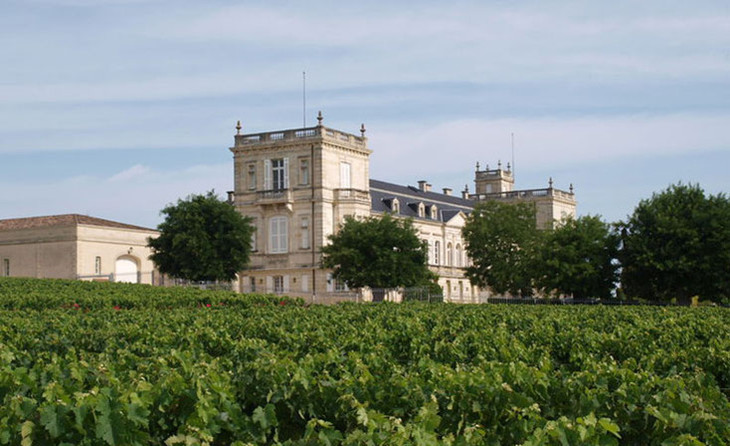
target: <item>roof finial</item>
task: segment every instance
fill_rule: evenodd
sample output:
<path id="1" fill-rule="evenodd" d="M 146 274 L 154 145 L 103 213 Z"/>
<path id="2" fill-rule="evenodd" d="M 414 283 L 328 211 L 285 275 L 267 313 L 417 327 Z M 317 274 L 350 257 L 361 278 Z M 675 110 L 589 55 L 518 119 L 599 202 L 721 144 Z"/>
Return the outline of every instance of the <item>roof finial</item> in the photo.
<path id="1" fill-rule="evenodd" d="M 323 116 L 321 111 L 322 110 L 318 111 L 317 119 L 318 123 L 318 126 L 322 127 Z"/>
<path id="2" fill-rule="evenodd" d="M 572 183 L 570 183 L 569 190 L 571 194 L 574 194 L 574 187 Z"/>
<path id="3" fill-rule="evenodd" d="M 476 165 L 476 171 L 479 171 L 480 167 L 480 164 L 477 160 Z"/>
<path id="4" fill-rule="evenodd" d="M 235 127 L 237 131 L 236 135 L 240 135 L 240 132 L 242 128 L 240 119 L 239 121 L 238 119 L 237 123 L 236 127 Z"/>
<path id="5" fill-rule="evenodd" d="M 501 166 L 502 166 L 501 160 L 498 160 L 498 170 L 501 170 Z"/>
<path id="6" fill-rule="evenodd" d="M 553 188 L 553 181 L 552 177 L 549 177 L 549 188 Z"/>
<path id="7" fill-rule="evenodd" d="M 465 184 L 465 186 L 464 191 L 467 192 L 469 191 L 469 188 L 468 184 Z"/>
<path id="8" fill-rule="evenodd" d="M 362 137 L 366 136 L 365 135 L 366 129 L 364 123 L 363 124 L 362 122 L 360 130 L 361 136 Z"/>
<path id="9" fill-rule="evenodd" d="M 511 165 L 509 161 L 507 164 L 507 171 L 510 172 L 511 170 Z"/>

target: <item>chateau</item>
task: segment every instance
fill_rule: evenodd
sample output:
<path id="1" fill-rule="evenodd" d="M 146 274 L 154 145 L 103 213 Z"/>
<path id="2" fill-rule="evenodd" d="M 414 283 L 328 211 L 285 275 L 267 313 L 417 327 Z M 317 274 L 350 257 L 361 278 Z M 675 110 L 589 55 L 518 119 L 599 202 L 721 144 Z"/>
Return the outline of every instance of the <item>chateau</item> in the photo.
<path id="1" fill-rule="evenodd" d="M 419 181 L 417 186 L 404 186 L 372 179 L 369 175 L 369 158 L 371 154 L 363 125 L 358 136 L 323 126 L 321 111 L 315 127 L 248 134 L 242 134 L 239 121 L 232 151 L 234 160 L 234 189 L 228 197 L 239 212 L 252 218 L 256 228 L 250 267 L 240 273 L 239 288 L 242 292 L 276 292 L 317 300 L 346 290 L 345 285 L 332 279 L 330 271 L 321 268 L 321 248 L 345 217 L 378 215 L 388 212 L 398 216 L 412 219 L 422 239 L 429 244 L 429 268 L 438 274 L 445 301 L 478 302 L 490 292 L 471 285 L 464 275 L 464 269 L 469 263 L 461 236 L 461 228 L 476 202 L 488 200 L 535 203 L 538 227 L 547 228 L 562 217 L 575 215 L 576 203 L 572 185 L 569 191 L 554 189 L 551 179 L 547 189 L 514 190 L 514 178 L 509 163 L 504 170 L 500 164 L 494 169 L 476 167 L 473 194 L 466 188 L 455 196 L 450 188 L 436 193 L 426 181 Z"/>

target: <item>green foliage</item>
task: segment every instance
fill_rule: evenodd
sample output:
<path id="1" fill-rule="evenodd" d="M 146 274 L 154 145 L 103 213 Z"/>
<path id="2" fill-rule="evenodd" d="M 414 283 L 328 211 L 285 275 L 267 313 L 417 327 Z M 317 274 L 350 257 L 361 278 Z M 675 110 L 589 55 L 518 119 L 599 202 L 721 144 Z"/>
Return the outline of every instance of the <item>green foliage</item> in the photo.
<path id="1" fill-rule="evenodd" d="M 623 232 L 623 246 L 620 257 L 622 268 L 622 288 L 628 296 L 644 299 L 669 301 L 674 299 L 687 303 L 696 295 L 702 300 L 721 301 L 730 297 L 730 201 L 724 194 L 707 196 L 698 185 L 686 185 L 678 184 L 653 195 L 651 199 L 641 201 L 627 221 L 620 224 Z"/>
<path id="2" fill-rule="evenodd" d="M 542 234 L 536 228 L 535 205 L 525 203 L 511 204 L 494 201 L 488 201 L 478 204 L 468 218 L 463 230 L 463 237 L 466 243 L 466 249 L 474 265 L 467 268 L 466 273 L 471 282 L 483 287 L 488 286 L 497 293 L 510 293 L 514 295 L 531 295 L 535 273 L 534 261 Z"/>
<path id="3" fill-rule="evenodd" d="M 618 266 L 615 261 L 618 253 L 619 238 L 609 225 L 596 216 L 584 216 L 577 219 L 566 219 L 556 228 L 547 232 L 539 249 L 536 263 L 538 275 L 537 285 L 547 293 L 569 295 L 578 298 L 610 298 L 618 277 Z"/>
<path id="4" fill-rule="evenodd" d="M 356 218 L 351 216 L 346 217 L 344 223 L 337 232 L 329 237 L 330 244 L 322 248 L 324 267 L 333 269 L 333 277 L 344 281 L 351 289 L 367 286 L 374 288 L 410 287 L 427 284 L 436 278 L 427 268 L 427 259 L 428 253 L 426 243 L 420 240 L 411 220 L 394 218 L 389 213 L 379 217 Z"/>
<path id="5" fill-rule="evenodd" d="M 148 242 L 153 251 L 151 258 L 162 273 L 175 277 L 196 281 L 230 281 L 248 262 L 251 249 L 251 236 L 254 230 L 250 223 L 250 218 L 242 216 L 229 204 L 218 199 L 212 191 L 204 195 L 192 195 L 174 205 L 167 206 L 161 211 L 166 220 L 157 227 L 161 234 Z"/>
<path id="6" fill-rule="evenodd" d="M 124 285 L 0 278 L 0 444 L 21 445 L 315 445 L 631 445 L 726 445 L 730 443 L 730 310 L 723 308 L 695 308 L 392 304 L 323 306 L 305 306 L 273 296 L 235 296 L 230 293 Z M 199 306 L 203 294 L 227 305 Z M 114 299 L 132 305 L 118 310 L 112 306 Z M 83 302 L 82 308 L 58 303 Z"/>

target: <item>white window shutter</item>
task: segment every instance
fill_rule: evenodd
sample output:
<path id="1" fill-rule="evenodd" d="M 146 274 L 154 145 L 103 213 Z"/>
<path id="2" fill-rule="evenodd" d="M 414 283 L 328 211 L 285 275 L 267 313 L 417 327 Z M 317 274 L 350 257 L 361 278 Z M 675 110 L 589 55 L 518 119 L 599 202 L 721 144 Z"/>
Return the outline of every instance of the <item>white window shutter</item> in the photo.
<path id="1" fill-rule="evenodd" d="M 284 158 L 283 157 L 284 173 L 284 189 L 288 189 L 289 187 L 289 158 L 288 157 Z"/>
<path id="2" fill-rule="evenodd" d="M 264 189 L 267 190 L 271 190 L 272 188 L 271 165 L 271 160 L 267 159 L 265 160 L 264 161 Z"/>
<path id="3" fill-rule="evenodd" d="M 288 219 L 283 217 L 280 221 L 280 226 L 279 230 L 281 247 L 280 245 L 280 252 L 288 252 Z"/>
<path id="4" fill-rule="evenodd" d="M 273 283 L 273 279 L 271 276 L 267 276 L 266 279 L 266 288 L 265 292 L 268 293 L 274 292 L 273 291 L 274 287 Z"/>
<path id="5" fill-rule="evenodd" d="M 284 292 L 288 292 L 290 291 L 289 286 L 289 277 L 288 275 L 284 275 L 283 278 L 283 290 Z"/>
<path id="6" fill-rule="evenodd" d="M 345 162 L 340 162 L 341 169 L 340 176 L 341 181 L 340 182 L 340 187 L 344 189 L 351 189 L 351 173 L 350 164 Z"/>
<path id="7" fill-rule="evenodd" d="M 306 275 L 301 276 L 301 284 L 302 292 L 308 292 L 309 290 L 309 276 L 305 274 Z"/>
<path id="8" fill-rule="evenodd" d="M 333 292 L 334 290 L 334 280 L 331 273 L 328 273 L 327 276 L 327 281 L 326 288 L 327 292 Z"/>

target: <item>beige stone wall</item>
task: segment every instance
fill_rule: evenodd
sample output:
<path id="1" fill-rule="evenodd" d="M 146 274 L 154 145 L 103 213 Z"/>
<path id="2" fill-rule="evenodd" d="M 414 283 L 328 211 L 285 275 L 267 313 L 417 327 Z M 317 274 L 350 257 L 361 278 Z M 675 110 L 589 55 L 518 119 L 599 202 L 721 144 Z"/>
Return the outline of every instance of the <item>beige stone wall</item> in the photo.
<path id="1" fill-rule="evenodd" d="M 154 269 L 154 263 L 148 258 L 152 253 L 151 249 L 147 247 L 147 238 L 156 236 L 158 232 L 85 225 L 78 225 L 78 233 L 76 270 L 78 276 L 87 276 L 96 275 L 96 257 L 100 257 L 101 263 L 100 275 L 107 275 L 116 273 L 115 267 L 117 259 L 124 258 L 129 259 L 135 262 L 140 273 L 141 283 L 152 283 L 152 273 Z"/>
<path id="2" fill-rule="evenodd" d="M 73 226 L 36 228 L 0 231 L 0 276 L 5 275 L 4 265 L 7 258 L 10 268 L 10 276 L 19 277 L 35 277 L 60 278 L 71 279 L 76 277 L 74 268 L 76 256 L 75 230 Z"/>
<path id="3" fill-rule="evenodd" d="M 144 283 L 150 283 L 154 267 L 149 258 L 151 251 L 146 246 L 148 237 L 156 235 L 156 231 L 147 231 L 84 225 L 69 225 L 0 231 L 0 269 L 3 265 L 6 258 L 10 264 L 10 276 L 20 277 L 76 279 L 80 276 L 95 276 L 96 256 L 101 258 L 102 275 L 114 274 L 116 260 L 123 256 L 136 261 Z M 1 270 L 0 275 L 4 275 L 5 271 Z"/>

